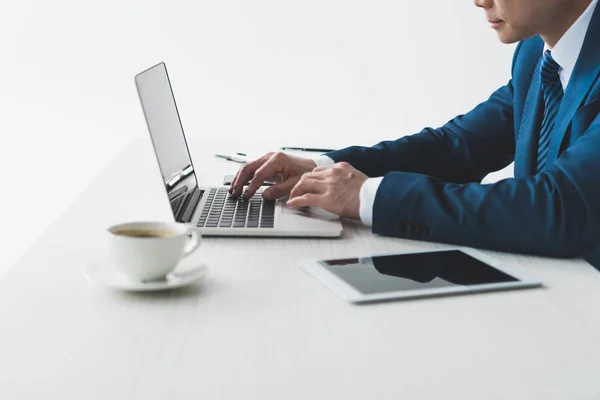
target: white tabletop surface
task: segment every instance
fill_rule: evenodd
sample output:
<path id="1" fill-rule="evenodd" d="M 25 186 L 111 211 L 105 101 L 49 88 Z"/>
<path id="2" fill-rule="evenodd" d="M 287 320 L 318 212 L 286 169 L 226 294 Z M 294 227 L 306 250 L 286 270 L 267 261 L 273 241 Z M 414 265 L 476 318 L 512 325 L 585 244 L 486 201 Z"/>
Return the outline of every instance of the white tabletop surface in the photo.
<path id="1" fill-rule="evenodd" d="M 299 268 L 296 261 L 305 257 L 349 256 L 448 247 L 434 244 L 376 236 L 359 223 L 346 222 L 342 239 L 291 239 L 205 238 L 196 260 L 210 265 L 209 277 L 198 284 L 178 291 L 147 294 L 129 294 L 107 290 L 86 280 L 82 271 L 103 252 L 103 229 L 116 222 L 141 219 L 163 220 L 172 219 L 149 140 L 134 140 L 45 233 L 0 282 L 0 398 L 5 399 L 358 399 L 595 399 L 600 398 L 600 312 L 600 274 L 583 260 L 561 260 L 486 252 L 542 281 L 545 288 L 358 306 L 344 302 Z M 238 165 L 209 156 L 221 145 L 190 142 L 202 183 L 217 184 L 224 173 L 235 171 Z"/>

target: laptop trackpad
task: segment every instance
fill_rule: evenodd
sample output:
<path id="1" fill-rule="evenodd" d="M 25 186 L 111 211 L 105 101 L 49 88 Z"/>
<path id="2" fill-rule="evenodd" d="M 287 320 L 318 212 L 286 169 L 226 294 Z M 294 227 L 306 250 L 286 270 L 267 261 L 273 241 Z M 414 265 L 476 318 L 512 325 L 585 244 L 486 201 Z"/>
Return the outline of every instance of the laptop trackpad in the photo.
<path id="1" fill-rule="evenodd" d="M 306 207 L 294 209 L 287 207 L 283 202 L 282 214 L 291 214 L 304 217 L 325 220 L 337 220 L 340 218 L 335 214 L 327 211 L 319 207 Z"/>

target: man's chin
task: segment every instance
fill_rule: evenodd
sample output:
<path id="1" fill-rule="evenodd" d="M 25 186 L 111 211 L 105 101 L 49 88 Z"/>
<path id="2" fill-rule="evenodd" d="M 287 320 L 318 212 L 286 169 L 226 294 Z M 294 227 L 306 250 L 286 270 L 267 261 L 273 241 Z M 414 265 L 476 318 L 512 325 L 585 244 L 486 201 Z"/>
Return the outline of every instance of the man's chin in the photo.
<path id="1" fill-rule="evenodd" d="M 502 43 L 507 44 L 516 43 L 526 39 L 533 35 L 527 35 L 522 32 L 518 32 L 512 29 L 511 30 L 508 26 L 504 26 L 496 32 L 498 38 Z"/>
<path id="2" fill-rule="evenodd" d="M 498 38 L 502 43 L 506 44 L 510 44 L 518 42 L 523 40 L 527 38 L 526 36 L 517 34 L 518 33 L 507 31 L 498 31 L 497 34 Z"/>

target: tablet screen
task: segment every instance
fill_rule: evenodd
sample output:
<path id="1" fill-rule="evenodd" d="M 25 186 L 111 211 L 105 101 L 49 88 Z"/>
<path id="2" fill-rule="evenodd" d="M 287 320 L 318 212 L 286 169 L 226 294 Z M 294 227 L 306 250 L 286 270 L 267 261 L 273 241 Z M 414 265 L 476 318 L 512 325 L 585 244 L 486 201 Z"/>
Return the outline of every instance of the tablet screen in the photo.
<path id="1" fill-rule="evenodd" d="M 322 265 L 329 271 L 350 285 L 363 294 L 371 294 L 414 290 L 426 288 L 441 288 L 454 286 L 465 287 L 495 283 L 512 282 L 517 282 L 517 279 L 459 250 L 429 252 L 380 256 L 322 261 Z"/>

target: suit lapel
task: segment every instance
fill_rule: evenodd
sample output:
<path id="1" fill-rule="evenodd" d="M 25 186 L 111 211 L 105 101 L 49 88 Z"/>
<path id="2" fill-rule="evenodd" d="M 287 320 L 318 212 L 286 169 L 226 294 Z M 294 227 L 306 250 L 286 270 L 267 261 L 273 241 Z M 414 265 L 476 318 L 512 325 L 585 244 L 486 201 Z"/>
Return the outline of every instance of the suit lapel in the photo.
<path id="1" fill-rule="evenodd" d="M 523 177 L 533 175 L 535 171 L 537 159 L 537 144 L 541 118 L 541 113 L 543 109 L 541 106 L 542 102 L 540 76 L 539 71 L 541 60 L 541 53 L 534 71 L 524 105 L 518 137 L 518 143 L 515 154 L 515 177 Z"/>
<path id="2" fill-rule="evenodd" d="M 575 113 L 585 99 L 597 77 L 600 72 L 600 29 L 600 5 L 597 5 L 591 21 L 577 62 L 569 82 L 558 112 L 556 118 L 556 123 L 552 133 L 548 155 L 548 165 L 554 162 L 558 156 L 559 151 L 569 125 Z"/>

